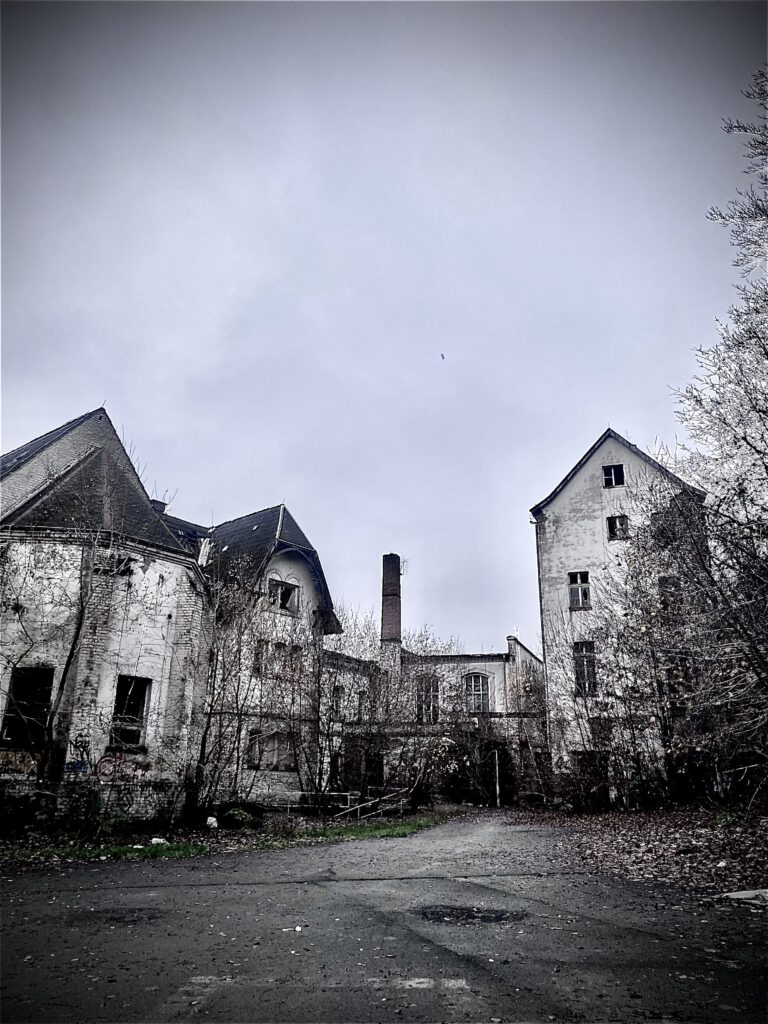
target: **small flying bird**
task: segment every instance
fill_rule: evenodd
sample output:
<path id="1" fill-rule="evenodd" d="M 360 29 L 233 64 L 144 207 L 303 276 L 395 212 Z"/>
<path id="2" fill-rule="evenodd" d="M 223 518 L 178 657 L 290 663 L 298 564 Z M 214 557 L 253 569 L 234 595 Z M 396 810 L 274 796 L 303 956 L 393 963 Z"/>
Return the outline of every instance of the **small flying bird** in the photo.
<path id="1" fill-rule="evenodd" d="M 441 359 L 444 360 L 445 360 L 445 356 L 442 352 L 441 354 Z"/>

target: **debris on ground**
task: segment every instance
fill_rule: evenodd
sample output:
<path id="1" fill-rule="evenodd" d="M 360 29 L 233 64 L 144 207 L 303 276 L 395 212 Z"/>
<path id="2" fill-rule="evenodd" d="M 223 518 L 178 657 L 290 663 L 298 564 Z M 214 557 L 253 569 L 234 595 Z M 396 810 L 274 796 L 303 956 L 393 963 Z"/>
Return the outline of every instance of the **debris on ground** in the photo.
<path id="1" fill-rule="evenodd" d="M 544 811 L 511 811 L 508 815 L 508 824 L 560 828 L 563 835 L 555 840 L 555 851 L 571 858 L 590 869 L 619 875 L 625 878 L 670 881 L 721 892 L 764 888 L 768 880 L 768 818 L 748 815 L 721 809 L 679 809 L 650 812 L 609 812 L 597 814 L 572 814 Z"/>

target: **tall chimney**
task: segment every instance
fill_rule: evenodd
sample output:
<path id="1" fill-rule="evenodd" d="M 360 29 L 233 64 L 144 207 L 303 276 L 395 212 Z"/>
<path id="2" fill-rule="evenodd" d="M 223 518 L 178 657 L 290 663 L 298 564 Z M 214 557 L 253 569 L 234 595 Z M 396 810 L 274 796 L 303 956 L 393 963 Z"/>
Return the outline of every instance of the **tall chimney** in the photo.
<path id="1" fill-rule="evenodd" d="M 401 596 L 400 555 L 392 553 L 383 555 L 382 590 L 382 606 L 381 641 L 401 641 Z"/>

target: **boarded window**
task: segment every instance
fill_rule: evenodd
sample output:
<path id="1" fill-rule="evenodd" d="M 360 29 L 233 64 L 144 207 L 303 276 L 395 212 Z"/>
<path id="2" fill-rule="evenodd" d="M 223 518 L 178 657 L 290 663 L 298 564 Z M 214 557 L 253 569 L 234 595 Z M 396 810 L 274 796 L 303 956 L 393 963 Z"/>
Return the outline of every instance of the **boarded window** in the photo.
<path id="1" fill-rule="evenodd" d="M 126 675 L 118 676 L 115 704 L 110 736 L 110 745 L 124 749 L 139 748 L 144 741 L 145 719 L 151 679 Z"/>
<path id="2" fill-rule="evenodd" d="M 50 710 L 54 670 L 51 666 L 37 666 L 33 667 L 16 668 L 12 671 L 8 699 L 0 733 L 0 746 L 4 749 L 14 749 L 37 753 L 44 749 L 47 718 Z"/>

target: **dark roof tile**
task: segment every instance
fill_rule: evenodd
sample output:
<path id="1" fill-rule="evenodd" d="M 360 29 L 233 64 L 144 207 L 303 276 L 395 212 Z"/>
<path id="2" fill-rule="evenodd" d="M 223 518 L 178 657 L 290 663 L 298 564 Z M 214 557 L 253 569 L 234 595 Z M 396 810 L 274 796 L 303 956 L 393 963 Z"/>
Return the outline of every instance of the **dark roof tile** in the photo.
<path id="1" fill-rule="evenodd" d="M 105 411 L 102 406 L 72 420 L 42 435 L 11 451 L 0 456 L 0 479 L 15 470 L 37 454 L 70 432 L 97 413 Z"/>

